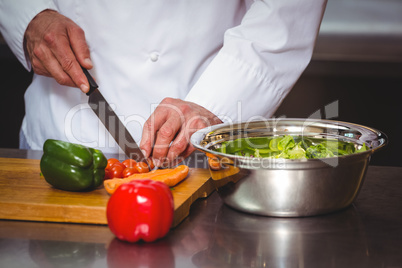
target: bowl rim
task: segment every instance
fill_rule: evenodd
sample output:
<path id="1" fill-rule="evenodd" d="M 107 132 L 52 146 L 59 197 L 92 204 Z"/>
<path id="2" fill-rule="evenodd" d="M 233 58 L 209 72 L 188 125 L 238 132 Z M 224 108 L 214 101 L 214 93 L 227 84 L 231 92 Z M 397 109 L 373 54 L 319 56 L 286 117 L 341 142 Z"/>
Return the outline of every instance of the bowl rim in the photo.
<path id="1" fill-rule="evenodd" d="M 199 130 L 192 134 L 190 141 L 194 148 L 207 154 L 211 154 L 223 158 L 228 158 L 245 163 L 254 162 L 258 163 L 263 162 L 269 162 L 276 163 L 274 162 L 292 163 L 315 162 L 330 161 L 334 159 L 342 159 L 354 157 L 354 156 L 359 157 L 367 154 L 368 156 L 380 149 L 384 148 L 388 143 L 388 138 L 385 133 L 376 129 L 359 124 L 335 120 L 323 119 L 299 118 L 269 118 L 271 119 L 259 120 L 254 120 L 245 122 L 227 123 L 223 123 L 207 127 Z M 211 150 L 206 147 L 200 145 L 200 142 L 204 140 L 207 135 L 218 130 L 231 126 L 240 126 L 246 124 L 253 124 L 263 122 L 281 122 L 279 121 L 286 122 L 292 122 L 290 121 L 316 123 L 331 125 L 339 125 L 349 127 L 353 127 L 357 129 L 362 129 L 367 130 L 377 135 L 377 140 L 383 141 L 376 147 L 365 151 L 342 156 L 338 156 L 325 158 L 305 159 L 261 158 L 256 158 L 227 154 Z M 207 143 L 209 148 L 211 143 Z M 218 140 L 213 143 L 220 142 Z M 234 129 L 240 129 L 239 127 Z"/>

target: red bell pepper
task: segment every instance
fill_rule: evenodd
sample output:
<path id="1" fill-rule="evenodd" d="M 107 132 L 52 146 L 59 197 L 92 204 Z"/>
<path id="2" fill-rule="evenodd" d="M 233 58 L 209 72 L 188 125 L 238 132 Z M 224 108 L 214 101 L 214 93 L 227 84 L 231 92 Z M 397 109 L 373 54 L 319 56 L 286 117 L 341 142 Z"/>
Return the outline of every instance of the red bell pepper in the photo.
<path id="1" fill-rule="evenodd" d="M 110 230 L 115 234 L 118 239 L 132 242 L 136 242 L 140 240 L 147 242 L 151 242 L 163 237 L 168 233 L 173 222 L 174 208 L 173 197 L 169 187 L 161 182 L 147 179 L 145 180 L 137 180 L 121 185 L 113 194 L 110 198 L 107 205 L 107 219 Z"/>

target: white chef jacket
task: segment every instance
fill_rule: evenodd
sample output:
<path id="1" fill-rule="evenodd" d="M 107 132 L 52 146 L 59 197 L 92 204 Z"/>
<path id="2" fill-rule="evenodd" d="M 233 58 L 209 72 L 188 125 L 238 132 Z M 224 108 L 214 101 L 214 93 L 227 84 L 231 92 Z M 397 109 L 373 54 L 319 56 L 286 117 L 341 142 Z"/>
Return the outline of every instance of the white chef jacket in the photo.
<path id="1" fill-rule="evenodd" d="M 0 0 L 0 29 L 4 38 L 20 62 L 30 71 L 31 66 L 23 47 L 23 37 L 27 26 L 34 16 L 44 9 L 53 9 L 70 18 L 84 30 L 94 68 L 90 71 L 96 80 L 102 93 L 136 140 L 140 141 L 143 125 L 160 101 L 167 97 L 179 98 L 199 104 L 227 122 L 233 122 L 270 117 L 275 111 L 297 80 L 311 59 L 313 47 L 327 0 L 204 0 L 200 1 L 190 0 L 122 0 L 118 1 L 94 0 Z M 22 130 L 30 147 L 34 149 L 41 149 L 45 140 L 49 138 L 64 140 L 102 149 L 106 153 L 117 153 L 119 148 L 87 104 L 88 97 L 77 89 L 59 85 L 54 79 L 34 74 L 33 80 L 25 94 L 25 104 L 26 114 L 23 121 Z"/>

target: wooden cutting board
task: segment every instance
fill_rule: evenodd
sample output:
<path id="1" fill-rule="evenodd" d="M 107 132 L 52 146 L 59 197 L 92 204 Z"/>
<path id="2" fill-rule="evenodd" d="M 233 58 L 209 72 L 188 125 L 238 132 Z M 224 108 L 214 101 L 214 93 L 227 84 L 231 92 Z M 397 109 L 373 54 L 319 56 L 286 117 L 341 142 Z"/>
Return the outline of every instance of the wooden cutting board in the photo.
<path id="1" fill-rule="evenodd" d="M 103 187 L 97 189 L 89 192 L 69 192 L 56 189 L 49 185 L 40 174 L 39 160 L 27 159 L 0 158 L 0 219 L 55 222 L 65 222 L 95 224 L 107 224 L 106 215 L 106 207 L 109 197 L 109 195 Z M 186 179 L 177 185 L 172 190 L 175 208 L 173 227 L 177 226 L 189 213 L 191 204 L 199 198 L 207 197 L 214 189 L 209 171 L 205 169 L 190 168 L 189 174 Z"/>

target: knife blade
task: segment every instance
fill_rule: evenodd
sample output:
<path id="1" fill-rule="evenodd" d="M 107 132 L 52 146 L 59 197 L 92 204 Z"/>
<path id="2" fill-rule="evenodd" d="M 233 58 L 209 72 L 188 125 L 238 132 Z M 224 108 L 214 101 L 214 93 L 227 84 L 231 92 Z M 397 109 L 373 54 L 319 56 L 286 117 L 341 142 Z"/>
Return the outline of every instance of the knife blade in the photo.
<path id="1" fill-rule="evenodd" d="M 88 80 L 90 87 L 89 91 L 85 94 L 89 96 L 88 103 L 91 108 L 109 132 L 126 155 L 128 157 L 138 162 L 146 162 L 149 168 L 149 164 L 146 159 L 144 155 L 137 144 L 112 108 L 102 95 L 98 88 L 98 85 L 90 74 L 87 69 L 83 68 L 82 69 Z"/>

